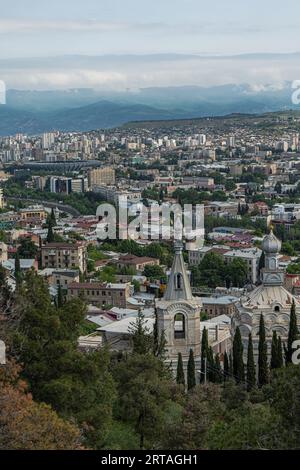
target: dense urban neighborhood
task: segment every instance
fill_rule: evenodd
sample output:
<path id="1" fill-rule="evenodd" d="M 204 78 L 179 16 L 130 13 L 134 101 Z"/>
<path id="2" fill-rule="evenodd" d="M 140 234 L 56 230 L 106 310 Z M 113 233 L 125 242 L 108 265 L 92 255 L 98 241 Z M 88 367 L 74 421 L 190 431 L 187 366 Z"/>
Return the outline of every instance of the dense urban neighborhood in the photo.
<path id="1" fill-rule="evenodd" d="M 241 115 L 181 121 L 133 122 L 116 129 L 79 133 L 50 132 L 34 136 L 20 134 L 0 138 L 0 341 L 0 400 L 0 449 L 283 449 L 299 447 L 299 399 L 300 373 L 297 363 L 297 343 L 300 321 L 300 115 L 295 112 L 279 112 L 261 115 Z M 154 236 L 138 219 L 142 207 L 174 210 L 177 205 L 201 205 L 204 215 L 202 244 L 195 239 L 176 238 L 175 219 L 171 217 L 170 237 L 166 237 L 160 222 Z M 117 212 L 124 208 L 134 226 L 134 237 L 125 230 L 119 214 L 114 220 L 100 210 L 109 205 Z M 114 222 L 116 237 L 110 236 Z"/>

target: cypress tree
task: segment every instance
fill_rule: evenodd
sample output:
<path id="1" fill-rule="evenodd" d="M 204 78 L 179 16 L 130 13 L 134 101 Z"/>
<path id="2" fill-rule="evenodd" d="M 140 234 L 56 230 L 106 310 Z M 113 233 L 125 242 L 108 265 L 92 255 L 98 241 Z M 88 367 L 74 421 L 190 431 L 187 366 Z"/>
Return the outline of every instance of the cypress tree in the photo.
<path id="1" fill-rule="evenodd" d="M 225 350 L 224 357 L 224 381 L 228 380 L 230 373 L 229 361 L 227 352 Z"/>
<path id="2" fill-rule="evenodd" d="M 53 207 L 51 210 L 50 219 L 50 223 L 52 226 L 56 226 L 56 220 L 54 212 L 54 211 Z"/>
<path id="3" fill-rule="evenodd" d="M 207 360 L 208 348 L 208 335 L 206 327 L 205 326 L 202 333 L 201 350 L 201 374 L 200 381 L 202 384 L 205 380 L 205 375 L 207 372 L 205 369 L 205 361 Z"/>
<path id="4" fill-rule="evenodd" d="M 282 337 L 278 336 L 277 345 L 277 350 L 278 364 L 278 368 L 284 367 L 282 366 L 284 365 L 283 358 L 282 343 L 281 338 Z"/>
<path id="5" fill-rule="evenodd" d="M 163 360 L 164 360 L 165 356 L 166 348 L 166 341 L 164 329 L 159 335 L 158 322 L 157 311 L 155 308 L 155 319 L 152 336 L 153 342 L 153 352 L 154 356 L 155 356 Z"/>
<path id="6" fill-rule="evenodd" d="M 190 349 L 188 364 L 187 369 L 187 384 L 188 390 L 190 390 L 195 387 L 196 383 L 195 374 L 195 367 L 193 351 L 194 350 Z"/>
<path id="7" fill-rule="evenodd" d="M 177 384 L 180 384 L 185 386 L 185 379 L 183 365 L 182 354 L 178 352 L 177 372 L 176 379 Z"/>
<path id="8" fill-rule="evenodd" d="M 265 334 L 265 328 L 263 315 L 261 313 L 260 319 L 259 334 L 258 357 L 258 383 L 260 387 L 268 383 L 268 371 L 267 350 L 267 346 Z"/>
<path id="9" fill-rule="evenodd" d="M 64 296 L 62 290 L 61 285 L 58 286 L 57 301 L 57 307 L 60 308 L 63 306 L 64 302 Z"/>
<path id="10" fill-rule="evenodd" d="M 278 368 L 278 340 L 276 331 L 273 331 L 272 341 L 271 348 L 271 357 L 270 368 L 273 369 Z"/>
<path id="11" fill-rule="evenodd" d="M 16 283 L 19 284 L 21 280 L 21 273 L 20 258 L 18 250 L 16 253 L 15 260 L 15 275 Z"/>
<path id="12" fill-rule="evenodd" d="M 243 351 L 243 346 L 240 331 L 238 327 L 237 328 L 234 336 L 233 345 L 233 374 L 237 383 L 240 383 L 244 381 L 244 372 Z"/>
<path id="13" fill-rule="evenodd" d="M 229 376 L 232 377 L 233 377 L 233 362 L 232 353 L 230 353 L 229 358 Z"/>
<path id="14" fill-rule="evenodd" d="M 252 335 L 253 334 L 249 333 L 248 343 L 247 358 L 247 387 L 248 391 L 249 391 L 255 387 L 256 383 L 256 373 L 255 366 L 253 348 Z"/>
<path id="15" fill-rule="evenodd" d="M 212 347 L 209 347 L 207 357 L 207 377 L 210 382 L 215 382 L 216 377 L 215 370 L 215 364 L 213 352 Z"/>
<path id="16" fill-rule="evenodd" d="M 259 273 L 265 266 L 265 255 L 264 251 L 262 251 L 259 261 L 259 267 L 258 265 Z"/>
<path id="17" fill-rule="evenodd" d="M 297 338 L 299 333 L 298 330 L 297 325 L 296 308 L 294 298 L 293 300 L 290 314 L 289 331 L 288 336 L 287 347 L 285 347 L 285 358 L 286 364 L 288 364 L 292 362 L 293 347 L 292 348 L 293 343 Z"/>
<path id="18" fill-rule="evenodd" d="M 215 362 L 214 360 L 215 366 L 215 383 L 222 383 L 223 377 L 220 361 L 219 354 L 216 354 L 215 357 Z"/>
<path id="19" fill-rule="evenodd" d="M 47 243 L 52 243 L 54 240 L 54 235 L 53 231 L 52 224 L 53 223 L 49 222 L 48 231 L 46 241 L 47 239 Z"/>
<path id="20" fill-rule="evenodd" d="M 157 351 L 158 350 L 159 342 L 158 324 L 158 321 L 157 310 L 155 307 L 155 320 L 153 328 L 153 352 L 155 356 Z"/>

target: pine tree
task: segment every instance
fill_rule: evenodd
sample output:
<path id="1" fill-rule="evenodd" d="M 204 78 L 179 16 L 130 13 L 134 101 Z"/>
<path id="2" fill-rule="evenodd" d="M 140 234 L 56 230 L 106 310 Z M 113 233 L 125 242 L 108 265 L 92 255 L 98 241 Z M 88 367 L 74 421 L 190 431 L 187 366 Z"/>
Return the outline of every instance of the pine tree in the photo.
<path id="1" fill-rule="evenodd" d="M 152 348 L 152 343 L 153 343 L 146 320 L 144 315 L 140 309 L 138 313 L 137 317 L 134 323 L 129 326 L 128 331 L 131 336 L 133 345 L 133 352 L 136 354 L 147 354 Z"/>
<path id="2" fill-rule="evenodd" d="M 268 369 L 267 350 L 267 346 L 265 334 L 265 328 L 263 315 L 261 313 L 260 319 L 259 334 L 258 357 L 258 383 L 260 387 L 268 383 Z"/>
<path id="3" fill-rule="evenodd" d="M 285 347 L 285 358 L 286 364 L 288 364 L 292 362 L 293 347 L 292 348 L 293 343 L 297 338 L 299 333 L 298 330 L 297 325 L 296 308 L 294 298 L 293 300 L 290 314 L 289 331 L 288 336 L 287 347 Z"/>
<path id="4" fill-rule="evenodd" d="M 176 380 L 177 384 L 180 384 L 185 386 L 185 379 L 183 365 L 182 354 L 180 353 L 178 353 L 178 357 L 177 370 Z"/>
<path id="5" fill-rule="evenodd" d="M 227 352 L 225 350 L 224 357 L 224 381 L 228 380 L 230 373 L 229 360 Z"/>
<path id="6" fill-rule="evenodd" d="M 191 348 L 190 350 L 188 363 L 187 370 L 187 384 L 188 390 L 190 390 L 195 387 L 196 383 L 195 372 L 195 367 L 193 350 Z"/>
<path id="7" fill-rule="evenodd" d="M 247 358 L 247 387 L 248 391 L 249 391 L 255 387 L 256 383 L 256 373 L 255 366 L 253 348 L 252 335 L 253 334 L 249 333 L 248 343 Z"/>
<path id="8" fill-rule="evenodd" d="M 201 376 L 200 380 L 202 384 L 205 380 L 205 376 L 207 372 L 206 368 L 207 364 L 206 363 L 208 351 L 208 335 L 206 327 L 205 326 L 202 333 L 201 350 Z"/>
<path id="9" fill-rule="evenodd" d="M 243 347 L 240 330 L 237 328 L 234 336 L 233 345 L 233 374 L 235 378 L 237 383 L 240 383 L 244 381 L 245 377 L 244 371 L 243 352 Z"/>

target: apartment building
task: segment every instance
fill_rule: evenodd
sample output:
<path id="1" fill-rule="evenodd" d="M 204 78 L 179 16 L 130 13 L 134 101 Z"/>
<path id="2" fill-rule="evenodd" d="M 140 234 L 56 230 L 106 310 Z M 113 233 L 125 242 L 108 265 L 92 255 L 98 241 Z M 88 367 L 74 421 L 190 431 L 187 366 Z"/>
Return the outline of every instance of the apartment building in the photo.
<path id="1" fill-rule="evenodd" d="M 202 303 L 202 311 L 206 313 L 209 319 L 216 317 L 220 315 L 226 315 L 232 317 L 235 312 L 235 305 L 239 300 L 239 298 L 231 296 L 227 296 L 213 297 L 201 297 Z"/>
<path id="2" fill-rule="evenodd" d="M 89 170 L 88 175 L 88 184 L 90 189 L 93 190 L 96 186 L 100 186 L 102 185 L 106 186 L 110 186 L 115 184 L 115 171 L 113 168 L 109 167 L 106 167 L 102 168 L 97 168 Z"/>
<path id="3" fill-rule="evenodd" d="M 210 177 L 190 176 L 183 176 L 182 179 L 182 184 L 185 185 L 190 185 L 199 189 L 206 189 L 211 190 L 215 188 L 214 178 Z"/>
<path id="4" fill-rule="evenodd" d="M 41 250 L 42 268 L 57 268 L 74 269 L 78 269 L 82 272 L 86 272 L 87 254 L 87 250 L 85 244 L 81 243 L 71 244 L 61 242 L 57 243 L 49 243 L 46 245 L 42 246 Z"/>
<path id="5" fill-rule="evenodd" d="M 54 287 L 58 287 L 60 286 L 63 290 L 67 290 L 68 285 L 74 282 L 79 282 L 80 276 L 79 270 L 65 269 L 45 268 L 37 273 L 45 279 L 46 279 L 49 285 Z"/>
<path id="6" fill-rule="evenodd" d="M 68 290 L 67 297 L 70 299 L 76 297 L 81 297 L 90 304 L 102 307 L 109 306 L 126 308 L 129 297 L 132 295 L 132 287 L 130 283 L 101 283 L 91 282 L 81 283 L 73 282 L 68 285 Z"/>
<path id="7" fill-rule="evenodd" d="M 135 203 L 141 201 L 141 193 L 140 189 L 136 188 L 131 188 L 131 191 L 122 190 L 117 188 L 113 186 L 107 186 L 101 185 L 103 186 L 95 186 L 94 191 L 98 193 L 107 201 L 117 205 L 120 201 L 125 200 L 129 203 Z"/>
<path id="8" fill-rule="evenodd" d="M 259 279 L 259 262 L 262 252 L 259 248 L 253 247 L 255 248 L 248 248 L 236 250 L 230 250 L 223 254 L 225 263 L 231 262 L 234 258 L 239 258 L 244 260 L 247 264 L 248 268 L 248 281 L 255 285 Z"/>
<path id="9" fill-rule="evenodd" d="M 240 258 L 244 260 L 247 264 L 248 268 L 248 281 L 254 284 L 258 283 L 259 277 L 259 262 L 262 252 L 260 249 L 255 247 L 251 248 L 231 249 L 223 245 L 215 245 L 213 246 L 205 246 L 198 250 L 194 249 L 188 250 L 189 264 L 193 266 L 200 264 L 206 254 L 213 252 L 221 255 L 224 259 L 225 263 L 229 263 L 231 261 L 235 258 Z"/>
<path id="10" fill-rule="evenodd" d="M 233 216 L 237 215 L 238 211 L 238 202 L 234 201 L 230 202 L 230 201 L 225 202 L 223 201 L 213 201 L 204 206 L 204 209 L 205 215 L 224 216 L 224 215 Z"/>

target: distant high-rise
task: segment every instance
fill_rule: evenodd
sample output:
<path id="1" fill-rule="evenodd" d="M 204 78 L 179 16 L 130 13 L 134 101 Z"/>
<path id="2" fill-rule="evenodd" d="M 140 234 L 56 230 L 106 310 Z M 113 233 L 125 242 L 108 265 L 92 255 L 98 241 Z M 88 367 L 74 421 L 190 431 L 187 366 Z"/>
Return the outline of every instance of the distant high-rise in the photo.
<path id="1" fill-rule="evenodd" d="M 201 145 L 205 145 L 206 143 L 206 135 L 204 134 L 200 134 L 199 137 L 199 144 Z"/>
<path id="2" fill-rule="evenodd" d="M 44 133 L 42 137 L 42 145 L 43 149 L 50 149 L 53 144 L 54 144 L 55 140 L 55 133 Z"/>
<path id="3" fill-rule="evenodd" d="M 96 186 L 100 186 L 105 185 L 110 186 L 115 184 L 115 171 L 113 168 L 109 167 L 105 167 L 103 168 L 96 168 L 89 171 L 88 175 L 88 179 L 89 187 L 93 190 Z"/>
<path id="4" fill-rule="evenodd" d="M 235 147 L 235 136 L 229 136 L 227 139 L 227 146 L 232 148 Z"/>

